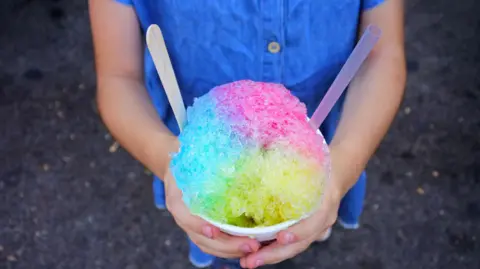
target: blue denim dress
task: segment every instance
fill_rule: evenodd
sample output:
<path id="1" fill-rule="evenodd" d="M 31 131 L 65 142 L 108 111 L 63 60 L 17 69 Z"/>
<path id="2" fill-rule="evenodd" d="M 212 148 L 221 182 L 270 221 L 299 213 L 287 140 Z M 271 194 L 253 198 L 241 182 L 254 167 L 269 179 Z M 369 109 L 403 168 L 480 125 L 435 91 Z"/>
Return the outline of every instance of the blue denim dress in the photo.
<path id="1" fill-rule="evenodd" d="M 364 10 L 373 8 L 385 0 L 115 0 L 127 5 L 133 5 L 144 33 L 150 24 L 158 24 L 162 30 L 183 97 L 186 106 L 191 106 L 194 98 L 203 95 L 215 86 L 233 81 L 245 79 L 260 81 L 282 83 L 307 106 L 308 114 L 312 114 L 352 50 L 356 42 L 359 18 Z M 173 133 L 178 134 L 179 130 L 157 74 L 150 53 L 145 49 L 144 62 L 145 84 L 159 115 Z M 353 226 L 357 225 L 362 209 L 365 192 L 365 174 L 363 174 L 355 185 L 347 194 L 342 201 L 339 212 L 339 219 L 345 224 Z M 343 101 L 343 97 L 335 106 L 320 129 L 329 143 L 332 139 L 340 117 Z M 154 189 L 157 207 L 164 207 L 164 195 L 162 181 L 154 179 Z"/>

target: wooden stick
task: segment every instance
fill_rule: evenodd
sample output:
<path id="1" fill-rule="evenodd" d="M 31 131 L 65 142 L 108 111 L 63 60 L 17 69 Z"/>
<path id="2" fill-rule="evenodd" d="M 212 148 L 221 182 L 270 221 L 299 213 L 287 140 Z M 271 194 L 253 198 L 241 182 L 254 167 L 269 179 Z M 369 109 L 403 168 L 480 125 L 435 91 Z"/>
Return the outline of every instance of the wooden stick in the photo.
<path id="1" fill-rule="evenodd" d="M 162 84 L 179 127 L 182 132 L 186 119 L 186 111 L 178 84 L 171 62 L 166 46 L 162 33 L 158 25 L 153 24 L 148 29 L 146 35 L 146 42 Z"/>

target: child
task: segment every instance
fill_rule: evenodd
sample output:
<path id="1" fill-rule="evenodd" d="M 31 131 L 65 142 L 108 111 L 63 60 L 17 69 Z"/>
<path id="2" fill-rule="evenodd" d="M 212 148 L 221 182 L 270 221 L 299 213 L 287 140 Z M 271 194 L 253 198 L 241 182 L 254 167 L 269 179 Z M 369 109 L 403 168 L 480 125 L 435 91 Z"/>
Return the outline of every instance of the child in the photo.
<path id="1" fill-rule="evenodd" d="M 354 229 L 358 227 L 365 191 L 365 175 L 362 171 L 388 129 L 401 101 L 405 84 L 405 71 L 403 37 L 403 4 L 400 0 L 143 0 L 90 0 L 90 11 L 98 79 L 98 103 L 102 118 L 117 140 L 135 157 L 155 173 L 154 188 L 157 207 L 169 209 L 178 224 L 191 238 L 189 259 L 198 268 L 210 266 L 215 257 L 228 258 L 240 258 L 241 267 L 255 268 L 265 264 L 273 264 L 294 256 L 304 250 L 315 240 L 328 238 L 331 226 L 337 220 L 345 228 Z M 331 146 L 332 176 L 322 208 L 311 217 L 280 233 L 271 245 L 262 247 L 255 240 L 226 235 L 204 221 L 191 215 L 181 200 L 181 194 L 168 170 L 169 153 L 178 150 L 177 136 L 179 130 L 148 51 L 145 47 L 143 35 L 150 24 L 158 24 L 163 32 L 186 106 L 191 105 L 194 97 L 201 96 L 214 86 L 242 79 L 282 83 L 306 105 L 311 115 L 354 47 L 358 35 L 371 23 L 382 28 L 382 37 L 350 86 L 345 97 L 338 102 L 320 129 Z M 217 258 L 215 266 L 220 269 L 222 260 Z M 239 268 L 234 263 L 231 268 Z"/>

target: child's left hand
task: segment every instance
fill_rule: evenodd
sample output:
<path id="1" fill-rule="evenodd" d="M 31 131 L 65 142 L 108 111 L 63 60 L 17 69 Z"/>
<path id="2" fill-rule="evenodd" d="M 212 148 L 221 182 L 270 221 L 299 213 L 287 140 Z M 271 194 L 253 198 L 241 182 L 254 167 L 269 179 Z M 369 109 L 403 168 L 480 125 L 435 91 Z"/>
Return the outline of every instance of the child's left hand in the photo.
<path id="1" fill-rule="evenodd" d="M 275 264 L 291 258 L 297 255 L 305 250 L 315 241 L 322 238 L 325 233 L 336 221 L 340 202 L 343 196 L 342 188 L 337 184 L 344 181 L 337 178 L 343 176 L 341 172 L 346 167 L 341 167 L 342 160 L 334 160 L 335 154 L 332 154 L 332 177 L 328 183 L 323 202 L 321 206 L 316 213 L 284 231 L 280 232 L 277 236 L 276 241 L 269 245 L 262 248 L 258 251 L 241 258 L 241 266 L 245 268 L 256 268 L 262 265 Z"/>

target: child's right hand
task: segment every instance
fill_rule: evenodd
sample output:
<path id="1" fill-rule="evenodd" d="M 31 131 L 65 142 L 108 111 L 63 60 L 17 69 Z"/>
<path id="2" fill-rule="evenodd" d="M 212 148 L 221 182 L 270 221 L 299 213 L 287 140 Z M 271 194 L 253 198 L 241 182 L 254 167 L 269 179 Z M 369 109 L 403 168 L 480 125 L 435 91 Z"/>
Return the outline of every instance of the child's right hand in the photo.
<path id="1" fill-rule="evenodd" d="M 164 177 L 166 201 L 166 205 L 178 225 L 187 233 L 190 238 L 202 251 L 220 258 L 236 258 L 243 257 L 250 253 L 256 252 L 260 246 L 256 240 L 243 237 L 230 236 L 222 232 L 217 228 L 200 218 L 191 214 L 182 199 L 182 193 L 176 185 L 175 180 L 169 169 L 166 169 L 167 173 Z"/>

